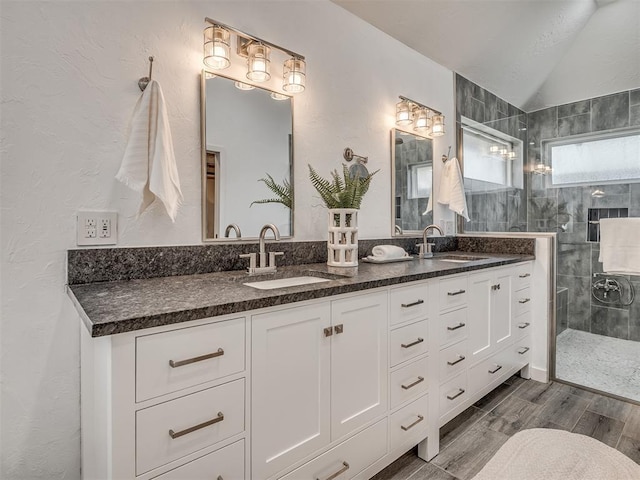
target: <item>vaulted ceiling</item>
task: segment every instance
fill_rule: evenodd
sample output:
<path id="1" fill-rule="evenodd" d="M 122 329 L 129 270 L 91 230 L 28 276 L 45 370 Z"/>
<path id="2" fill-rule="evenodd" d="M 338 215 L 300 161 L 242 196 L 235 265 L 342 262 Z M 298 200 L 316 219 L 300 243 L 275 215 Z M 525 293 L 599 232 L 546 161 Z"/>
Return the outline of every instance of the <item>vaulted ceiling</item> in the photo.
<path id="1" fill-rule="evenodd" d="M 331 0 L 339 5 L 405 44 L 451 70 L 457 72 L 515 105 L 528 111 L 640 87 L 640 0 Z"/>

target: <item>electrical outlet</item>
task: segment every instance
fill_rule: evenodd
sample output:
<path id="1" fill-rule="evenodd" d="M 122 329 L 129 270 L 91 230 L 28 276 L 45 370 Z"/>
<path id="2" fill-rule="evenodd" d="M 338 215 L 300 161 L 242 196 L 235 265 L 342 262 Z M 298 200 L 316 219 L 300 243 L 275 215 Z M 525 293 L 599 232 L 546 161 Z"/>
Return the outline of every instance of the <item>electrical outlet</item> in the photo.
<path id="1" fill-rule="evenodd" d="M 454 221 L 452 220 L 448 220 L 446 221 L 445 222 L 445 235 L 450 236 L 451 236 L 455 235 L 454 226 Z"/>
<path id="2" fill-rule="evenodd" d="M 117 212 L 109 211 L 82 211 L 77 213 L 77 245 L 81 246 L 88 245 L 113 245 L 117 244 Z"/>

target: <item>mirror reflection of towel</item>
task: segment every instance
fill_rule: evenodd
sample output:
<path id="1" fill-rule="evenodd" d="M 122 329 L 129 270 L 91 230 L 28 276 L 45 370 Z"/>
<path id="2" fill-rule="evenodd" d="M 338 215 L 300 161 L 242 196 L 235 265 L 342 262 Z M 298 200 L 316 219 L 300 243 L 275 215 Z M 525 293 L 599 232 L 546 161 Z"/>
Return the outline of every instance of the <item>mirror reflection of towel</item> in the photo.
<path id="1" fill-rule="evenodd" d="M 445 163 L 441 172 L 440 181 L 440 187 L 438 197 L 438 203 L 448 206 L 449 209 L 462 216 L 468 221 L 470 220 L 467 207 L 463 180 L 458 159 L 454 157 L 449 160 Z M 427 208 L 423 214 L 424 215 L 433 209 L 433 205 L 433 191 L 430 197 Z"/>
<path id="2" fill-rule="evenodd" d="M 131 130 L 121 166 L 116 176 L 117 179 L 135 191 L 142 192 L 142 200 L 138 214 L 139 215 L 157 198 L 161 200 L 171 220 L 175 222 L 178 208 L 183 197 L 181 191 L 170 129 L 164 97 L 159 82 L 151 80 L 135 106 L 131 126 Z"/>

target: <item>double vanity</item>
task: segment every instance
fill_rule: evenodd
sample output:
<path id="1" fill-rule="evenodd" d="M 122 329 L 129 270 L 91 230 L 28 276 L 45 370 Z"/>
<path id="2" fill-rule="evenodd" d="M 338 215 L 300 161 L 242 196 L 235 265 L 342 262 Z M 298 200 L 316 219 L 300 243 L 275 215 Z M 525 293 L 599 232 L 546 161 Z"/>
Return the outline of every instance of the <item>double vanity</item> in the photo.
<path id="1" fill-rule="evenodd" d="M 278 273 L 252 277 L 239 270 L 88 283 L 70 283 L 69 292 L 82 318 L 82 469 L 84 478 L 191 479 L 367 479 L 417 444 L 420 456 L 428 461 L 438 453 L 438 429 L 519 370 L 527 377 L 531 349 L 533 248 L 514 254 L 448 252 L 426 259 L 386 264 L 359 264 L 357 275 L 340 276 L 321 263 L 278 267 Z"/>

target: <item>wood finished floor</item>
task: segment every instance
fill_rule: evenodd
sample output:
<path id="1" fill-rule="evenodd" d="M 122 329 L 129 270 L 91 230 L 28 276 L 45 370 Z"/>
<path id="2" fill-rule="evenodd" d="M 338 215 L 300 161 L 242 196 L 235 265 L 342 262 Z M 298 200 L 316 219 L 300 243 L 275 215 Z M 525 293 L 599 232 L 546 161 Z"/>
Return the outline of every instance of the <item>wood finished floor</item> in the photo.
<path id="1" fill-rule="evenodd" d="M 440 453 L 429 463 L 418 458 L 416 449 L 408 452 L 376 475 L 370 480 L 468 480 L 478 473 L 487 462 L 510 437 L 519 431 L 530 428 L 552 428 L 575 432 L 592 437 L 620 451 L 640 465 L 640 406 L 628 403 L 558 383 L 544 384 L 514 376 L 440 429 Z"/>

